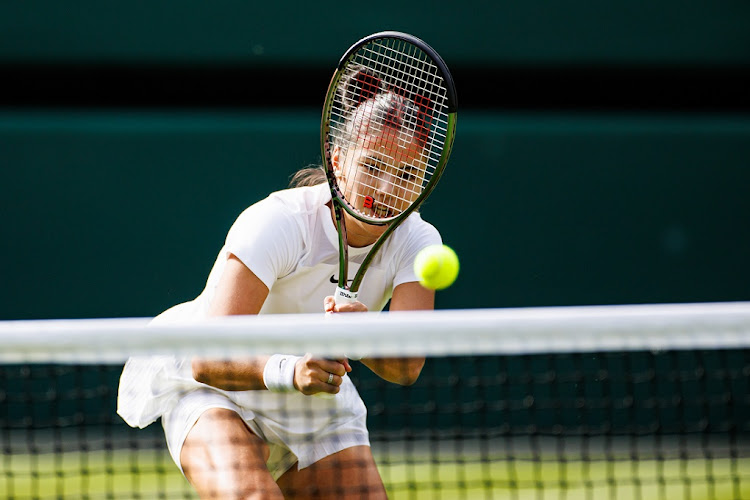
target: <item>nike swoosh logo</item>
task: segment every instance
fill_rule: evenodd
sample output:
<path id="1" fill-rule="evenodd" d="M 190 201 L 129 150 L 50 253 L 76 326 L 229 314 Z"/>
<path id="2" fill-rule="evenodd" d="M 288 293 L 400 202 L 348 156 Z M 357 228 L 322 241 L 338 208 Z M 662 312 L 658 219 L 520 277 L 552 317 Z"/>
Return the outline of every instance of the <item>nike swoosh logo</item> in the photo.
<path id="1" fill-rule="evenodd" d="M 334 284 L 338 284 L 338 280 L 333 274 L 330 278 L 330 282 Z M 346 281 L 351 282 L 353 281 L 353 279 L 349 279 Z"/>

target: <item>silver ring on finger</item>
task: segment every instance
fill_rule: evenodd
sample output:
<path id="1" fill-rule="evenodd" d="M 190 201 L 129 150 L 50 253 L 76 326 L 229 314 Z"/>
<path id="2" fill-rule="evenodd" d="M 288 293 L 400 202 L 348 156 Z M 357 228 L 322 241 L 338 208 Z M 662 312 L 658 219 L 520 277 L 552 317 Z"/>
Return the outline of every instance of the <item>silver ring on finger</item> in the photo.
<path id="1" fill-rule="evenodd" d="M 327 382 L 328 384 L 332 384 L 334 379 L 334 375 L 333 373 L 329 373 L 328 379 Z"/>

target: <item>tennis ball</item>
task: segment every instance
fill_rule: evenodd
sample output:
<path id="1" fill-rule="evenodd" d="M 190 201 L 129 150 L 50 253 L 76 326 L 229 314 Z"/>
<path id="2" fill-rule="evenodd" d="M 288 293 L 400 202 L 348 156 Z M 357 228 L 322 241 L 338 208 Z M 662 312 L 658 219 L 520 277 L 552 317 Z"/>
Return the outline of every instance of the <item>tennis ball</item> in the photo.
<path id="1" fill-rule="evenodd" d="M 458 258 L 455 252 L 449 247 L 445 245 L 431 245 L 421 250 L 417 255 L 414 262 L 414 271 L 419 281 L 424 287 L 435 290 L 444 289 L 451 285 L 457 277 L 460 267 Z"/>

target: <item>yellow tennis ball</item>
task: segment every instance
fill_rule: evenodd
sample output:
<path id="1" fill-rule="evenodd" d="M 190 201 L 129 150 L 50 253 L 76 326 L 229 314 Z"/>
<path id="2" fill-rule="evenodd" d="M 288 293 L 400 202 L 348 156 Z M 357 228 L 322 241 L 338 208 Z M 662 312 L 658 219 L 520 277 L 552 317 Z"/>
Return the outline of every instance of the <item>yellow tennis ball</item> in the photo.
<path id="1" fill-rule="evenodd" d="M 455 252 L 449 247 L 445 245 L 431 245 L 421 250 L 417 255 L 414 262 L 414 271 L 419 281 L 424 287 L 435 290 L 443 289 L 453 284 L 458 275 L 460 265 L 459 260 Z"/>

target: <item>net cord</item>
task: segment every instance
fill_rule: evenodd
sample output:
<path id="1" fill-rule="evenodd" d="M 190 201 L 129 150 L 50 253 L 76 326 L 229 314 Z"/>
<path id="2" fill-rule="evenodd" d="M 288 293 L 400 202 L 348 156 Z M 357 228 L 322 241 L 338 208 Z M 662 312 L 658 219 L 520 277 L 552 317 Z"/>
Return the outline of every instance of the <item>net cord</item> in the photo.
<path id="1" fill-rule="evenodd" d="M 554 353 L 568 352 L 647 351 L 750 348 L 750 302 L 712 303 L 450 310 L 329 315 L 317 314 L 243 316 L 213 318 L 188 324 L 150 325 L 150 318 L 126 318 L 0 321 L 0 362 L 77 363 L 121 363 L 131 356 L 154 355 L 237 357 L 277 353 L 314 353 L 321 356 L 431 356 Z"/>

